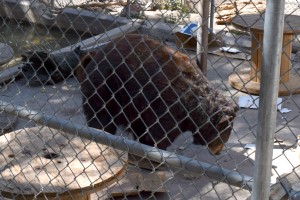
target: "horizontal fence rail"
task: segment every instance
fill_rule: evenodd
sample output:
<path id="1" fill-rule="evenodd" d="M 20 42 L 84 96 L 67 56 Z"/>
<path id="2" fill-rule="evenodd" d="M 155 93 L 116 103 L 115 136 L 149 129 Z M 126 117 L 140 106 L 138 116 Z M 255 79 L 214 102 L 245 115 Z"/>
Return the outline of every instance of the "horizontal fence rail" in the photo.
<path id="1" fill-rule="evenodd" d="M 159 163 L 185 170 L 199 174 L 205 174 L 211 178 L 228 183 L 232 185 L 251 190 L 252 186 L 253 178 L 230 170 L 189 158 L 165 151 L 124 138 L 107 133 L 103 131 L 75 124 L 66 120 L 60 119 L 56 117 L 39 112 L 29 110 L 25 107 L 17 106 L 10 104 L 6 102 L 0 101 L 0 109 L 12 115 L 14 115 L 24 119 L 32 121 L 40 125 L 48 126 L 48 127 L 63 131 L 70 134 L 113 147 L 141 157 L 146 157 L 153 161 L 159 162 Z"/>

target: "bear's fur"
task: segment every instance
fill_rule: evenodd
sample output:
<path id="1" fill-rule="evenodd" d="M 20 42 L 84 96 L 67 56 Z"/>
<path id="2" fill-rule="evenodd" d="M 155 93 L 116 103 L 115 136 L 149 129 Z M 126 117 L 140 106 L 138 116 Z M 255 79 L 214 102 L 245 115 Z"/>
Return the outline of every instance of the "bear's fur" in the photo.
<path id="1" fill-rule="evenodd" d="M 26 52 L 24 55 L 21 55 L 23 63 L 21 68 L 24 76 L 28 81 L 29 86 L 38 86 L 51 84 L 52 85 L 60 82 L 65 80 L 73 75 L 74 69 L 79 63 L 81 54 L 83 53 L 80 48 L 80 45 L 73 50 L 74 51 L 52 54 L 41 51 Z"/>
<path id="2" fill-rule="evenodd" d="M 93 60 L 93 58 L 96 54 L 98 52 L 94 51 L 89 51 L 91 52 L 82 53 L 79 64 L 76 67 L 74 71 L 76 79 L 77 79 L 79 83 L 81 83 L 85 80 L 86 76 L 87 78 L 85 69 L 91 60 Z"/>
<path id="3" fill-rule="evenodd" d="M 128 34 L 111 42 L 98 51 L 86 67 L 86 79 L 81 82 L 83 97 L 83 110 L 89 126 L 115 134 L 118 125 L 126 126 L 126 130 L 133 133 L 137 141 L 160 148 L 165 150 L 182 132 L 188 131 L 192 132 L 195 144 L 207 145 L 212 153 L 219 154 L 229 138 L 232 128 L 232 121 L 236 115 L 237 107 L 233 101 L 227 99 L 210 87 L 207 80 L 188 56 L 146 36 L 135 34 Z"/>

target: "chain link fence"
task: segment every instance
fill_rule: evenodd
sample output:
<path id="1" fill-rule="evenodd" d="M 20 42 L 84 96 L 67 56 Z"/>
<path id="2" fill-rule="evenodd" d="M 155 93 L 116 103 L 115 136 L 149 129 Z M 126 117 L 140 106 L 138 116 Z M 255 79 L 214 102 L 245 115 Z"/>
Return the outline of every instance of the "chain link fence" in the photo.
<path id="1" fill-rule="evenodd" d="M 259 129 L 268 121 L 260 121 L 258 115 L 263 109 L 259 103 L 259 95 L 267 91 L 260 88 L 262 78 L 264 25 L 266 2 L 257 0 L 215 1 L 149 1 L 145 0 L 131 1 L 112 1 L 60 0 L 22 1 L 6 0 L 0 2 L 0 65 L 0 125 L 1 129 L 0 144 L 0 199 L 250 199 L 253 187 L 253 179 L 255 168 L 255 159 L 266 152 L 255 152 Z M 266 157 L 272 157 L 271 182 L 270 199 L 299 199 L 299 108 L 299 79 L 300 59 L 298 34 L 300 30 L 299 1 L 285 1 L 285 23 L 280 69 L 280 82 L 278 90 L 277 113 L 268 117 L 276 120 L 274 137 L 268 139 L 274 146 L 272 153 L 266 153 Z"/>

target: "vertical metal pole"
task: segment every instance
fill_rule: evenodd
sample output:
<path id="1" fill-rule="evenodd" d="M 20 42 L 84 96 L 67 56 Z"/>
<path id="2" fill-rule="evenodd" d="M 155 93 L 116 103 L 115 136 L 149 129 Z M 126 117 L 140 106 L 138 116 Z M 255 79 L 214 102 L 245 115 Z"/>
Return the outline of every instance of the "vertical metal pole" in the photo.
<path id="1" fill-rule="evenodd" d="M 201 70 L 201 55 L 203 50 L 202 47 L 202 32 L 203 16 L 203 1 L 205 0 L 198 0 L 197 5 L 196 3 L 196 8 L 199 15 L 198 19 L 198 23 L 197 38 L 197 47 L 196 54 L 197 52 L 196 61 L 198 66 Z"/>
<path id="2" fill-rule="evenodd" d="M 54 1 L 56 0 L 51 0 L 50 4 L 51 8 L 51 11 L 55 10 L 54 9 Z"/>
<path id="3" fill-rule="evenodd" d="M 198 21 L 197 40 L 197 63 L 202 72 L 204 76 L 206 76 L 207 68 L 207 61 L 208 41 L 208 29 L 209 9 L 209 0 L 199 0 L 197 4 L 197 8 L 199 15 Z"/>
<path id="4" fill-rule="evenodd" d="M 210 2 L 210 27 L 209 27 L 211 30 L 212 32 L 214 25 L 214 20 L 215 6 L 215 1 L 214 0 L 210 0 L 211 4 Z"/>
<path id="5" fill-rule="evenodd" d="M 129 20 L 131 17 L 131 7 L 130 9 L 131 5 L 131 1 L 129 0 L 127 0 L 126 12 L 126 16 Z"/>
<path id="6" fill-rule="evenodd" d="M 210 1 L 208 0 L 204 0 L 203 3 L 203 23 L 202 30 L 203 28 L 202 35 L 202 41 L 203 51 L 201 55 L 201 70 L 204 76 L 206 76 L 207 72 L 207 61 L 208 43 L 208 36 L 209 32 L 208 30 L 209 12 L 209 7 Z"/>
<path id="7" fill-rule="evenodd" d="M 275 1 L 271 0 L 267 0 L 264 29 L 263 46 L 262 80 L 260 90 L 260 98 L 258 120 L 258 127 L 256 141 L 255 168 L 254 166 L 254 180 L 252 196 L 251 195 L 252 200 L 265 200 L 269 199 L 270 193 L 270 181 L 272 165 L 273 145 L 275 129 L 276 125 L 277 105 L 278 92 L 280 77 L 280 68 L 282 48 L 284 21 L 284 10 L 285 0 Z"/>

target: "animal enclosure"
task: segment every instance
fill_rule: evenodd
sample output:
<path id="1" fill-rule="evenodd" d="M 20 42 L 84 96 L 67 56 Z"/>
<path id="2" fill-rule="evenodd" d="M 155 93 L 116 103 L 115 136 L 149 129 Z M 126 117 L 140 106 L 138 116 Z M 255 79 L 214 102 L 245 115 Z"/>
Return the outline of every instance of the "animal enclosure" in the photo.
<path id="1" fill-rule="evenodd" d="M 264 24 L 269 17 L 265 1 L 250 0 L 222 1 L 126 1 L 44 0 L 40 1 L 2 1 L 0 8 L 1 23 L 0 54 L 0 129 L 0 199 L 208 199 L 247 199 L 256 195 L 254 179 L 257 164 L 268 165 L 259 161 L 264 155 L 273 161 L 268 169 L 270 174 L 269 187 L 261 188 L 269 193 L 270 199 L 297 199 L 299 179 L 299 94 L 300 44 L 297 31 L 300 27 L 297 20 L 300 16 L 298 1 L 286 0 L 284 4 L 284 40 L 275 41 L 281 48 L 268 51 L 265 35 L 273 33 Z M 282 62 L 269 66 L 264 58 L 267 53 L 269 60 L 278 55 Z M 279 96 L 275 99 L 272 86 L 278 83 Z M 257 143 L 258 139 L 269 144 L 273 148 L 262 152 L 265 143 Z M 278 67 L 278 76 L 266 76 L 275 71 Z M 277 83 L 268 85 L 267 80 L 273 80 Z M 264 113 L 273 113 L 262 120 Z M 277 111 L 270 112 L 269 105 Z M 274 133 L 268 135 L 268 131 L 274 129 Z M 16 32 L 22 36 L 14 37 Z"/>

